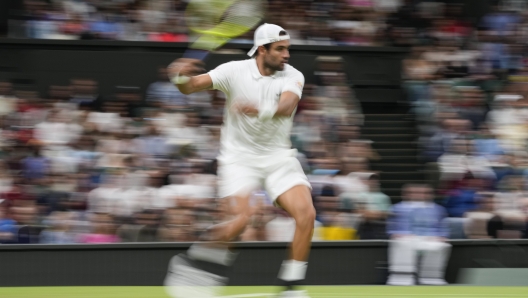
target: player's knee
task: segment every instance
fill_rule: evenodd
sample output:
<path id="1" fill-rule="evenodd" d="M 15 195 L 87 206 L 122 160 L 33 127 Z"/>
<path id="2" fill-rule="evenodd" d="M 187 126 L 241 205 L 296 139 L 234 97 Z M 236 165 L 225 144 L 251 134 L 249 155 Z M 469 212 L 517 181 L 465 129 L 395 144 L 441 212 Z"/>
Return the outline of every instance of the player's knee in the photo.
<path id="1" fill-rule="evenodd" d="M 307 215 L 312 223 L 313 221 L 314 223 L 316 216 L 316 211 L 314 207 L 312 206 L 310 206 L 309 211 L 308 209 Z"/>
<path id="2" fill-rule="evenodd" d="M 315 220 L 316 214 L 315 208 L 312 206 L 308 206 L 300 210 L 298 218 L 296 219 L 299 225 L 303 226 L 305 228 L 313 228 Z"/>

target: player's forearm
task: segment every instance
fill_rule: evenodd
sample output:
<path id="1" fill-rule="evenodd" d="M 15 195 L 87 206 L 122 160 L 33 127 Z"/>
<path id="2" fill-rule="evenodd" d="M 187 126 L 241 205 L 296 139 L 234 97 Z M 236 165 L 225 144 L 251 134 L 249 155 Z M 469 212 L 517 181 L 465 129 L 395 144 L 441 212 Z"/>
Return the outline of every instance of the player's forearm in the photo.
<path id="1" fill-rule="evenodd" d="M 196 92 L 196 89 L 193 81 L 194 77 L 191 77 L 189 81 L 187 83 L 181 84 L 175 84 L 175 85 L 182 94 L 188 95 L 193 93 Z"/>
<path id="2" fill-rule="evenodd" d="M 282 106 L 278 105 L 273 105 L 275 106 L 270 106 L 255 108 L 246 108 L 246 111 L 243 113 L 249 116 L 257 116 L 259 119 L 264 120 L 269 120 L 273 118 L 286 117 L 290 117 L 293 112 L 289 107 Z"/>
<path id="3" fill-rule="evenodd" d="M 207 74 L 202 74 L 204 75 L 193 76 L 189 78 L 189 79 L 186 83 L 180 84 L 175 84 L 181 93 L 186 94 L 186 95 L 205 90 L 212 88 L 212 81 L 209 75 Z"/>
<path id="4" fill-rule="evenodd" d="M 170 64 L 167 70 L 171 82 L 184 94 L 190 94 L 211 88 L 213 84 L 211 77 L 207 74 L 203 74 L 199 75 L 200 73 L 204 73 L 203 64 L 200 60 L 194 59 L 181 58 Z"/>
<path id="5" fill-rule="evenodd" d="M 274 118 L 281 117 L 291 117 L 295 110 L 296 106 L 297 105 L 281 105 L 279 104 L 276 111 L 274 115 Z"/>
<path id="6" fill-rule="evenodd" d="M 257 117 L 261 120 L 269 120 L 273 118 L 284 117 L 291 117 L 295 111 L 299 100 L 299 97 L 293 93 L 289 92 L 285 92 L 281 97 L 278 103 L 272 103 L 269 101 L 262 105 L 257 108 L 252 104 L 243 103 L 235 104 L 234 107 L 235 110 L 243 114 L 253 117 Z"/>
<path id="7" fill-rule="evenodd" d="M 282 94 L 280 99 L 276 107 L 276 109 L 273 116 L 274 118 L 281 117 L 291 117 L 295 110 L 297 106 L 299 101 L 299 97 L 295 94 L 293 92 L 289 92 L 287 91 Z"/>

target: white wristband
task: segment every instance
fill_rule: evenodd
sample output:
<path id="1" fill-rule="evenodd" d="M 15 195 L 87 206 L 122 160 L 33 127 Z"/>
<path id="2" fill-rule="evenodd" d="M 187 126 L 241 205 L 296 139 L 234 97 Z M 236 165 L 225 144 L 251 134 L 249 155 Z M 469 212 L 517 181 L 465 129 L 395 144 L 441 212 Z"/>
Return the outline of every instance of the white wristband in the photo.
<path id="1" fill-rule="evenodd" d="M 272 104 L 274 105 L 266 105 L 265 107 L 259 108 L 259 114 L 258 116 L 259 120 L 269 120 L 273 118 L 278 108 L 278 105 L 276 104 Z"/>

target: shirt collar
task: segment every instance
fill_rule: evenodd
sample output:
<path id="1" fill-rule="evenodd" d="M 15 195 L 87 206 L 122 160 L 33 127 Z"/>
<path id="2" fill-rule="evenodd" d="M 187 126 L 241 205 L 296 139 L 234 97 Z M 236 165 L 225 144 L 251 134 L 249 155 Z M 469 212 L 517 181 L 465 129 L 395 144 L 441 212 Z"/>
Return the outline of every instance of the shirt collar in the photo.
<path id="1" fill-rule="evenodd" d="M 258 68 L 257 63 L 255 58 L 251 58 L 252 62 L 251 60 L 250 70 L 252 75 L 254 79 L 259 79 L 265 77 L 260 72 Z M 281 71 L 278 71 L 274 74 L 270 76 L 268 76 L 274 79 L 277 78 L 280 72 Z"/>

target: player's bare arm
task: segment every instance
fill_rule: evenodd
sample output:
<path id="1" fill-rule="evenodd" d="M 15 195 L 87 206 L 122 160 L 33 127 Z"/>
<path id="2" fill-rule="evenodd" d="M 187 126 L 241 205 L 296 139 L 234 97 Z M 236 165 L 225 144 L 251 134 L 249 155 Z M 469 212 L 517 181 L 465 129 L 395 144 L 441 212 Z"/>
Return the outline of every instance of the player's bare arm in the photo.
<path id="1" fill-rule="evenodd" d="M 212 88 L 213 83 L 211 78 L 208 74 L 204 74 L 205 70 L 204 70 L 202 61 L 195 59 L 182 58 L 176 60 L 168 66 L 168 75 L 171 80 L 183 94 L 189 94 L 205 90 Z M 188 79 L 178 80 L 175 78 L 180 78 L 183 77 Z"/>
<path id="2" fill-rule="evenodd" d="M 288 91 L 286 91 L 281 94 L 277 109 L 275 113 L 274 117 L 291 117 L 295 110 L 297 106 L 300 99 L 298 95 L 292 92 Z"/>
<path id="3" fill-rule="evenodd" d="M 286 91 L 281 94 L 280 99 L 278 103 L 277 108 L 273 115 L 273 118 L 280 117 L 291 117 L 295 110 L 297 106 L 300 99 L 299 96 L 292 92 Z M 252 104 L 243 102 L 233 103 L 233 108 L 236 112 L 250 116 L 254 117 L 259 116 L 259 109 Z"/>
<path id="4" fill-rule="evenodd" d="M 243 114 L 251 117 L 258 116 L 259 111 L 257 107 L 250 103 L 242 102 L 234 102 L 231 109 L 237 113 L 239 114 Z"/>

